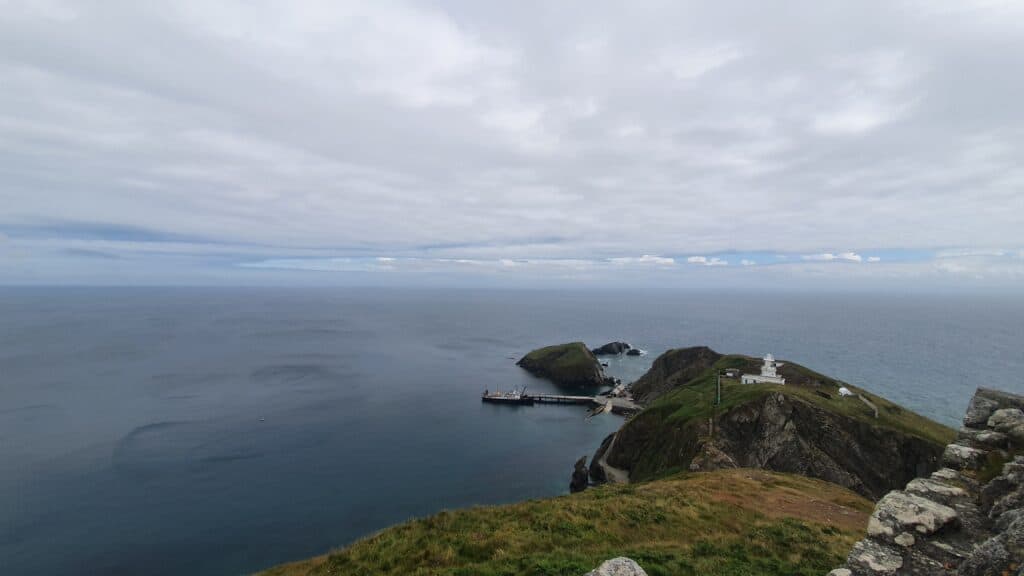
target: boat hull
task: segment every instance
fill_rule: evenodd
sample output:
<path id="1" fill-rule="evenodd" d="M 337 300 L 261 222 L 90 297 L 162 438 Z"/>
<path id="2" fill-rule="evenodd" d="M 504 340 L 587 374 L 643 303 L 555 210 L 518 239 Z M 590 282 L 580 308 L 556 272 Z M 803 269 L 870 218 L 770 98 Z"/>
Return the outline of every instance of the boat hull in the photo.
<path id="1" fill-rule="evenodd" d="M 495 396 L 488 396 L 486 395 L 481 397 L 482 402 L 517 405 L 533 405 L 534 403 L 533 399 L 528 396 L 515 397 Z"/>

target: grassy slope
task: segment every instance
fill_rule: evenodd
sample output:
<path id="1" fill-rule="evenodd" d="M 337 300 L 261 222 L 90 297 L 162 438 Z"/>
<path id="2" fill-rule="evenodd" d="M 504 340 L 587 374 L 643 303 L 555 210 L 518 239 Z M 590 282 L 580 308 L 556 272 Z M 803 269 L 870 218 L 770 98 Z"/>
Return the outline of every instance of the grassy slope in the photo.
<path id="1" fill-rule="evenodd" d="M 846 415 L 878 427 L 900 431 L 942 445 L 952 442 L 956 433 L 949 428 L 854 386 L 840 382 L 793 363 L 788 363 L 784 369 L 787 382 L 804 379 L 823 383 L 821 389 L 832 395 L 831 399 L 820 397 L 812 388 L 795 385 L 744 385 L 735 380 L 722 378 L 722 404 L 717 409 L 717 414 L 775 391 L 804 400 L 834 413 Z M 706 418 L 716 413 L 714 404 L 717 370 L 728 368 L 752 369 L 759 361 L 745 356 L 729 355 L 721 358 L 714 366 L 686 384 L 672 390 L 657 400 L 636 418 L 646 420 L 645 426 L 677 427 L 699 418 Z M 662 452 L 656 450 L 647 455 L 647 460 L 639 462 L 634 471 L 634 478 L 639 480 L 651 478 L 674 471 L 668 466 L 652 460 Z M 841 398 L 836 391 L 840 385 L 865 396 L 879 408 L 879 418 L 875 418 L 873 413 L 861 400 L 851 397 Z"/>
<path id="2" fill-rule="evenodd" d="M 481 507 L 439 514 L 392 527 L 330 555 L 271 569 L 263 576 L 338 575 L 435 575 L 439 576 L 550 575 L 579 576 L 611 557 L 625 555 L 637 560 L 650 575 L 820 575 L 842 562 L 850 546 L 862 536 L 872 503 L 838 486 L 803 477 L 752 470 L 729 470 L 678 476 L 648 483 L 605 486 L 574 495 L 494 507 Z"/>
<path id="3" fill-rule="evenodd" d="M 544 367 L 545 371 L 554 379 L 558 380 L 571 381 L 594 377 L 598 370 L 598 362 L 583 342 L 572 343 L 549 346 L 531 351 L 519 362 L 525 366 L 531 365 Z"/>

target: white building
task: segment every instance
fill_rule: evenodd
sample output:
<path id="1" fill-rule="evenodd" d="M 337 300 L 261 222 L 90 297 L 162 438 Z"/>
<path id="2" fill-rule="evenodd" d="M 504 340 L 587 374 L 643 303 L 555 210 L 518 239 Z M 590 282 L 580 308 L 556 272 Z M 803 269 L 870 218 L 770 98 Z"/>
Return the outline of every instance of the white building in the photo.
<path id="1" fill-rule="evenodd" d="M 785 384 L 785 379 L 777 374 L 777 369 L 780 365 L 776 363 L 774 357 L 769 353 L 764 358 L 764 364 L 762 365 L 760 375 L 747 374 L 743 374 L 741 380 L 743 384 L 756 384 L 760 383 L 777 384 Z"/>

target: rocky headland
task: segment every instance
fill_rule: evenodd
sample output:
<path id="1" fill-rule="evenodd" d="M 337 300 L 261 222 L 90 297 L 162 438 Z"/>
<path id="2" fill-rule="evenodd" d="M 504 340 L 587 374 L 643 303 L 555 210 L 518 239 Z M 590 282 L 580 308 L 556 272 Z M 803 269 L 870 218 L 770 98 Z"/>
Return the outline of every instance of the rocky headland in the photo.
<path id="1" fill-rule="evenodd" d="M 946 443 L 953 438 L 953 431 L 888 401 L 788 361 L 779 370 L 786 378 L 786 385 L 743 385 L 736 378 L 740 373 L 756 371 L 758 359 L 735 355 L 722 355 L 704 346 L 670 350 L 655 360 L 650 370 L 632 385 L 633 399 L 645 402 L 647 407 L 602 444 L 591 460 L 591 480 L 600 483 L 625 472 L 632 481 L 648 480 L 680 470 L 705 471 L 726 468 L 757 468 L 799 474 L 833 482 L 875 500 L 917 476 L 937 469 Z M 861 396 L 845 397 L 837 394 L 840 387 L 851 389 Z M 721 402 L 716 404 L 719 381 L 721 385 Z"/>

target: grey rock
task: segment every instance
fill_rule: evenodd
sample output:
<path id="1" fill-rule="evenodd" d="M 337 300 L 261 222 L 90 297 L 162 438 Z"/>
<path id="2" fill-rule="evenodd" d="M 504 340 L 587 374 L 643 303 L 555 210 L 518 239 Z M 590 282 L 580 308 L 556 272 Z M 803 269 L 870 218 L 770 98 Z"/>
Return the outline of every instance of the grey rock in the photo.
<path id="1" fill-rule="evenodd" d="M 588 573 L 584 576 L 647 576 L 646 572 L 634 561 L 625 557 L 619 557 L 604 562 L 599 567 Z"/>
<path id="2" fill-rule="evenodd" d="M 942 460 L 943 464 L 948 467 L 959 470 L 976 470 L 980 468 L 985 458 L 985 452 L 971 447 L 955 444 L 948 445 L 943 453 Z"/>
<path id="3" fill-rule="evenodd" d="M 1003 449 L 1008 447 L 1008 436 L 1003 433 L 987 429 L 981 430 L 969 428 L 960 428 L 957 438 L 959 443 L 982 449 Z"/>
<path id="4" fill-rule="evenodd" d="M 964 418 L 964 426 L 971 428 L 984 428 L 993 412 L 1001 406 L 998 401 L 989 397 L 984 396 L 979 389 L 971 400 Z"/>
<path id="5" fill-rule="evenodd" d="M 642 354 L 641 350 L 636 348 L 632 348 L 626 352 L 627 357 L 628 356 L 639 356 Z"/>
<path id="6" fill-rule="evenodd" d="M 1024 519 L 1024 509 L 1012 509 L 1014 510 L 1009 510 L 1002 514 L 997 520 L 995 524 L 995 528 L 997 532 L 1006 532 L 1009 526 L 1018 520 Z"/>
<path id="7" fill-rule="evenodd" d="M 897 535 L 894 539 L 894 543 L 900 546 L 905 547 L 911 547 L 915 544 L 916 540 L 913 534 L 908 532 L 904 532 Z"/>
<path id="8" fill-rule="evenodd" d="M 920 535 L 929 535 L 956 521 L 958 516 L 956 511 L 952 508 L 917 495 L 899 491 L 889 493 L 878 502 L 868 524 L 868 535 L 891 542 L 897 534 L 906 531 L 913 531 Z"/>
<path id="9" fill-rule="evenodd" d="M 586 463 L 587 457 L 583 455 L 575 464 L 574 471 L 571 478 L 570 485 L 570 492 L 573 493 L 580 492 L 586 489 L 589 483 L 589 472 Z"/>
<path id="10" fill-rule="evenodd" d="M 707 471 L 725 469 L 732 469 L 740 467 L 735 460 L 712 443 L 708 441 L 705 445 L 701 453 L 694 457 L 689 466 L 689 471 Z"/>
<path id="11" fill-rule="evenodd" d="M 844 568 L 838 568 L 830 571 L 826 576 L 852 576 L 852 572 L 848 569 Z"/>
<path id="12" fill-rule="evenodd" d="M 1024 491 L 1018 488 L 995 501 L 989 513 L 989 517 L 993 519 L 997 519 L 1011 510 L 1024 508 Z"/>
<path id="13" fill-rule="evenodd" d="M 1002 475 L 994 478 L 985 485 L 980 491 L 980 502 L 983 510 L 987 512 L 991 510 L 996 502 L 1012 492 L 1016 486 L 1007 476 Z"/>
<path id="14" fill-rule="evenodd" d="M 942 481 L 951 482 L 960 482 L 964 477 L 957 471 L 951 468 L 942 468 L 932 473 L 931 478 Z"/>
<path id="15" fill-rule="evenodd" d="M 625 342 L 611 342 L 592 350 L 592 352 L 595 356 L 604 355 L 617 355 L 632 349 L 631 345 Z"/>
<path id="16" fill-rule="evenodd" d="M 916 478 L 907 484 L 905 491 L 942 503 L 948 504 L 957 499 L 966 497 L 967 493 L 964 489 L 950 484 L 929 478 Z"/>
<path id="17" fill-rule="evenodd" d="M 1024 411 L 1024 396 L 987 388 L 978 388 L 971 402 L 971 407 L 977 408 L 973 412 L 969 406 L 968 417 L 965 417 L 965 425 L 974 428 L 984 428 L 991 425 L 988 421 L 995 412 L 1001 409 L 1018 409 Z"/>
<path id="18" fill-rule="evenodd" d="M 993 412 L 987 422 L 988 427 L 997 431 L 1001 432 L 1018 425 L 1024 424 L 1024 412 L 1017 408 L 1002 408 Z"/>
<path id="19" fill-rule="evenodd" d="M 892 547 L 867 539 L 855 544 L 847 559 L 847 564 L 854 573 L 885 574 L 896 574 L 903 566 L 903 559 L 899 551 Z"/>
<path id="20" fill-rule="evenodd" d="M 997 536 L 978 545 L 973 552 L 959 567 L 958 576 L 996 576 L 1004 573 L 1011 561 L 1010 553 Z"/>
<path id="21" fill-rule="evenodd" d="M 1017 516 L 1001 534 L 1004 540 L 1004 544 L 1011 554 L 1011 557 L 1019 560 L 1024 561 L 1024 518 Z"/>

